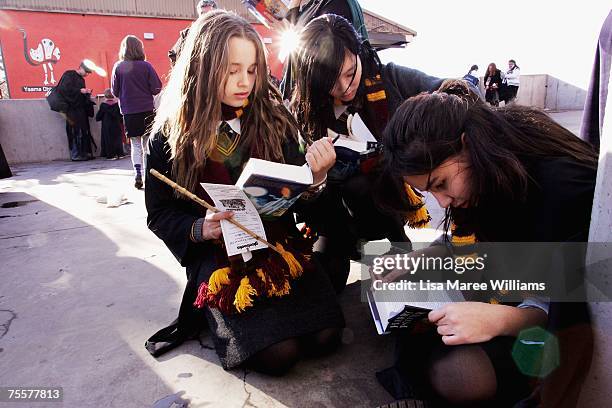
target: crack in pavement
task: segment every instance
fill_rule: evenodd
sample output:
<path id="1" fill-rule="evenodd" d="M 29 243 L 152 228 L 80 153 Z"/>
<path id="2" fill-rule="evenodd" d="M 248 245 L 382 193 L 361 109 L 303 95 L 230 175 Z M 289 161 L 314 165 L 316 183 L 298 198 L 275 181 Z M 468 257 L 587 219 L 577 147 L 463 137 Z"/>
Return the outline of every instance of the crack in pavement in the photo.
<path id="1" fill-rule="evenodd" d="M 246 378 L 249 373 L 247 369 L 243 369 L 244 374 L 243 375 L 243 386 L 244 390 L 247 395 L 247 397 L 242 406 L 243 408 L 248 407 L 252 407 L 257 408 L 250 400 L 252 396 L 252 392 L 248 392 L 247 387 Z"/>
<path id="2" fill-rule="evenodd" d="M 2 312 L 6 312 L 10 314 L 10 318 L 5 322 L 0 324 L 0 339 L 2 339 L 8 332 L 11 324 L 14 319 L 17 318 L 17 314 L 11 310 L 6 310 L 0 309 L 0 317 Z"/>

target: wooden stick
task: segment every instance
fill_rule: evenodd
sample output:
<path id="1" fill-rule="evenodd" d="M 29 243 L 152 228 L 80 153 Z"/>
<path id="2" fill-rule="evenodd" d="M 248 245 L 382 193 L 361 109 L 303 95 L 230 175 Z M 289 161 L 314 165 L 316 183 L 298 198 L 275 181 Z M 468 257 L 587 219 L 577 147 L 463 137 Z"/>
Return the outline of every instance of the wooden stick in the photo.
<path id="1" fill-rule="evenodd" d="M 221 212 L 219 210 L 197 196 L 160 173 L 154 169 L 150 169 L 150 173 L 157 178 L 170 186 L 175 190 L 186 196 L 214 213 Z M 275 251 L 280 255 L 282 255 L 280 251 L 273 245 L 262 237 L 247 228 L 237 221 L 231 218 L 225 220 L 228 221 L 252 237 L 266 245 L 271 249 Z"/>

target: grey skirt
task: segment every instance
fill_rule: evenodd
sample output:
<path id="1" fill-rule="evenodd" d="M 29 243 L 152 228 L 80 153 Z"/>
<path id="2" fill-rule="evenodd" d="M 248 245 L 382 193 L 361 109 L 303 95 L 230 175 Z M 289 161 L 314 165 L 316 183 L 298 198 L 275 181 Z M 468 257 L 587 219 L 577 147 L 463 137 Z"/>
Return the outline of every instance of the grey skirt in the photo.
<path id="1" fill-rule="evenodd" d="M 304 336 L 328 328 L 343 328 L 345 323 L 342 311 L 336 299 L 336 295 L 328 276 L 318 267 L 303 274 L 299 279 L 291 281 L 291 293 L 283 297 L 257 299 L 254 306 L 239 314 L 225 315 L 215 308 L 205 308 L 205 314 L 215 348 L 224 369 L 230 369 L 238 366 L 260 351 L 274 344 L 287 339 Z"/>

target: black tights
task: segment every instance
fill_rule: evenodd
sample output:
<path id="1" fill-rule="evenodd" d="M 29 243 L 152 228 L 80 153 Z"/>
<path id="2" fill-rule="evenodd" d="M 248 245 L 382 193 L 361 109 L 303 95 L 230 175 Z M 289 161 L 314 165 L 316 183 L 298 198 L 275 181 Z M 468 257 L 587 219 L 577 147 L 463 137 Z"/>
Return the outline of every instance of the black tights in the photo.
<path id="1" fill-rule="evenodd" d="M 433 406 L 468 406 L 472 407 L 487 406 L 511 406 L 519 400 L 527 396 L 531 391 L 527 378 L 520 373 L 513 362 L 511 352 L 514 339 L 509 337 L 497 337 L 485 343 L 467 345 L 449 346 L 442 343 L 437 333 L 399 334 L 396 352 L 396 365 L 400 370 L 403 382 L 411 388 L 417 397 L 434 402 Z"/>
<path id="2" fill-rule="evenodd" d="M 316 357 L 325 355 L 331 353 L 339 346 L 341 337 L 341 329 L 333 328 L 328 328 L 315 333 L 298 338 L 291 338 L 272 345 L 260 351 L 247 360 L 246 365 L 249 368 L 261 373 L 275 376 L 279 376 L 283 375 L 287 372 L 303 357 Z"/>
<path id="3" fill-rule="evenodd" d="M 474 407 L 480 404 L 484 406 L 491 403 L 497 392 L 497 383 L 495 370 L 492 363 L 487 354 L 480 345 L 465 345 L 450 347 L 439 347 L 434 350 L 431 356 L 427 375 L 431 389 L 436 398 L 449 404 Z"/>

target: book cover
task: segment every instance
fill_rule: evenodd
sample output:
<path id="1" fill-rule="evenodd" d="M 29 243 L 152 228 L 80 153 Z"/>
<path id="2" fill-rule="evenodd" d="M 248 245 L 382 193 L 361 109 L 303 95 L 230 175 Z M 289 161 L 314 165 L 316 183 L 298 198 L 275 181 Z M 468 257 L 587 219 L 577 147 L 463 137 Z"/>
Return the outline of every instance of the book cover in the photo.
<path id="1" fill-rule="evenodd" d="M 302 193 L 308 189 L 312 183 L 312 173 L 307 166 L 297 166 L 256 159 L 250 159 L 243 171 L 236 185 L 244 191 L 262 217 L 280 217 L 298 200 Z"/>
<path id="2" fill-rule="evenodd" d="M 369 289 L 366 294 L 372 317 L 379 335 L 387 334 L 395 330 L 410 330 L 418 321 L 427 320 L 428 313 L 432 310 L 442 306 L 449 302 L 417 302 L 411 303 L 392 301 L 394 302 L 378 300 L 375 292 Z"/>
<path id="3" fill-rule="evenodd" d="M 266 27 L 270 28 L 270 24 L 275 20 L 281 20 L 287 16 L 289 9 L 289 0 L 242 0 L 243 5 L 244 4 L 248 11 L 256 17 L 258 21 L 265 25 Z"/>

